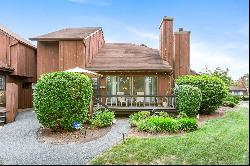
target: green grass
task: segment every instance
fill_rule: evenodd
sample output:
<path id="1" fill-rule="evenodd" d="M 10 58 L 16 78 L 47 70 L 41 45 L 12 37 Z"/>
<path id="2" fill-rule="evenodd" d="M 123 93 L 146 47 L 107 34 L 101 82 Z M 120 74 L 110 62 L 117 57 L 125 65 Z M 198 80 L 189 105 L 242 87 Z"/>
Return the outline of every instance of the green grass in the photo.
<path id="1" fill-rule="evenodd" d="M 120 164 L 118 165 L 127 164 L 175 164 L 180 165 L 188 164 L 193 165 L 202 164 L 207 165 L 211 164 L 236 165 L 245 165 L 249 164 L 249 126 L 249 109 L 241 107 L 233 111 L 228 112 L 225 117 L 216 119 L 210 120 L 200 129 L 194 132 L 188 133 L 181 136 L 154 138 L 128 138 L 125 144 L 123 143 L 115 146 L 110 150 L 92 160 L 90 164 Z"/>

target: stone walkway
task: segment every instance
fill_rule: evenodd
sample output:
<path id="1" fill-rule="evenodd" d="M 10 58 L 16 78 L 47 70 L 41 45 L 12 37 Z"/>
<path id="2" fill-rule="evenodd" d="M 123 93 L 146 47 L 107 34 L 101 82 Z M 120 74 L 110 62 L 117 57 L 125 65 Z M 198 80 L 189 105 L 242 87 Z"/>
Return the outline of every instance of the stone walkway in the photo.
<path id="1" fill-rule="evenodd" d="M 25 112 L 20 112 L 17 117 L 15 122 L 6 125 L 0 129 L 0 165 L 2 164 L 15 165 L 19 164 L 26 165 L 32 164 L 47 165 L 51 164 L 64 165 L 62 164 L 79 165 L 88 164 L 91 159 L 102 152 L 108 149 L 122 140 L 122 133 L 127 133 L 129 126 L 127 119 L 118 119 L 111 129 L 109 133 L 99 139 L 84 143 L 78 144 L 69 144 L 61 145 L 43 144 L 38 142 L 36 138 L 36 132 L 40 126 L 37 120 L 33 111 L 27 111 Z"/>

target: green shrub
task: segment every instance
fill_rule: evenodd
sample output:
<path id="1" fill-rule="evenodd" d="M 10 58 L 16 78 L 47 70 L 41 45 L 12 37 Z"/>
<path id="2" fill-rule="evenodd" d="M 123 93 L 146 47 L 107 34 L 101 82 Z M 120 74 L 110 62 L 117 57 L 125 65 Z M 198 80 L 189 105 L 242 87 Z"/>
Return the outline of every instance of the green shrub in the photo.
<path id="1" fill-rule="evenodd" d="M 178 112 L 182 112 L 186 114 L 187 114 L 187 116 L 193 117 L 197 115 L 200 108 L 201 103 L 202 99 L 202 94 L 200 89 L 196 87 L 194 87 L 190 85 L 180 85 L 178 91 L 176 91 L 176 108 Z"/>
<path id="2" fill-rule="evenodd" d="M 215 76 L 204 75 L 200 75 L 196 76 L 186 75 L 187 76 L 182 76 L 175 80 L 178 85 L 191 85 L 200 89 L 202 94 L 202 100 L 201 105 L 199 111 L 199 113 L 210 113 L 215 111 L 222 103 L 224 98 L 227 96 L 228 92 L 228 86 L 219 78 Z"/>
<path id="3" fill-rule="evenodd" d="M 146 131 L 165 132 L 163 131 L 170 132 L 174 132 L 178 131 L 179 126 L 178 125 L 178 121 L 176 119 L 168 117 L 156 116 L 151 116 L 151 117 L 142 122 L 138 124 L 138 129 L 141 131 Z"/>
<path id="4" fill-rule="evenodd" d="M 223 106 L 228 107 L 235 107 L 236 105 L 234 102 L 230 101 L 223 101 Z"/>
<path id="5" fill-rule="evenodd" d="M 236 104 L 238 104 L 240 100 L 240 96 L 237 96 L 229 93 L 225 99 L 224 97 L 224 101 L 230 102 Z"/>
<path id="6" fill-rule="evenodd" d="M 150 112 L 148 111 L 142 111 L 134 113 L 129 116 L 129 121 L 132 126 L 137 126 L 137 125 L 140 120 L 147 119 L 149 116 L 150 118 Z"/>
<path id="7" fill-rule="evenodd" d="M 38 119 L 41 124 L 45 127 L 51 128 L 53 130 L 61 129 L 68 130 L 74 130 L 74 122 L 84 123 L 86 121 L 88 109 L 89 107 L 93 92 L 90 78 L 84 75 L 76 73 L 68 72 L 54 72 L 45 74 L 37 81 L 33 95 L 34 99 L 34 109 L 36 113 Z"/>
<path id="8" fill-rule="evenodd" d="M 196 130 L 198 128 L 197 121 L 195 118 L 181 118 L 178 120 L 180 124 L 180 128 L 178 128 L 182 131 L 186 131 L 187 132 Z"/>
<path id="9" fill-rule="evenodd" d="M 167 112 L 163 112 L 163 111 L 159 113 L 159 116 L 166 117 L 170 117 L 170 116 Z"/>
<path id="10" fill-rule="evenodd" d="M 100 127 L 100 128 L 104 127 L 111 126 L 115 118 L 115 116 L 114 112 L 107 110 L 104 111 L 100 109 L 101 110 L 97 110 L 94 114 L 94 115 L 91 120 L 91 125 L 95 127 Z"/>
<path id="11" fill-rule="evenodd" d="M 157 116 L 152 116 L 148 118 L 143 120 L 141 120 L 139 121 L 137 126 L 139 131 L 154 132 L 174 132 L 183 131 L 187 132 L 196 130 L 198 127 L 197 120 L 194 118 L 183 118 L 177 119 L 169 117 Z"/>

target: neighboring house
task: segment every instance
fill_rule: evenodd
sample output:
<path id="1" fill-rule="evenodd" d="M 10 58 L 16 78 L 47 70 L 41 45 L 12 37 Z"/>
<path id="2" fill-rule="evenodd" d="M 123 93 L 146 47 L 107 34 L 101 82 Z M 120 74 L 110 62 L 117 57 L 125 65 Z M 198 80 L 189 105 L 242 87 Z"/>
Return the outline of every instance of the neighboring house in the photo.
<path id="1" fill-rule="evenodd" d="M 29 42 L 13 32 L 6 28 L 0 25 L 0 101 L 1 107 L 5 107 L 7 112 L 7 122 L 10 122 L 14 120 L 16 113 L 18 108 L 32 108 L 32 83 L 36 81 L 36 47 Z"/>
<path id="2" fill-rule="evenodd" d="M 174 32 L 173 27 L 173 18 L 168 17 L 164 17 L 160 25 L 160 50 L 150 48 L 144 45 L 137 45 L 129 43 L 105 43 L 103 32 L 101 27 L 83 28 L 69 28 L 60 30 L 29 39 L 37 41 L 37 74 L 38 78 L 45 73 L 56 71 L 63 71 L 71 68 L 78 67 L 84 68 L 88 70 L 94 71 L 103 75 L 98 81 L 98 90 L 97 95 L 102 96 L 100 99 L 107 104 L 115 104 L 117 107 L 117 102 L 124 105 L 133 105 L 133 101 L 137 104 L 147 104 L 154 103 L 157 99 L 157 103 L 165 97 L 172 94 L 172 90 L 174 83 L 174 79 L 181 75 L 194 74 L 190 69 L 190 32 L 180 28 L 178 32 Z"/>
<path id="3" fill-rule="evenodd" d="M 241 96 L 242 95 L 248 95 L 247 90 L 246 88 L 237 86 L 230 86 L 230 88 L 229 89 L 232 94 Z"/>

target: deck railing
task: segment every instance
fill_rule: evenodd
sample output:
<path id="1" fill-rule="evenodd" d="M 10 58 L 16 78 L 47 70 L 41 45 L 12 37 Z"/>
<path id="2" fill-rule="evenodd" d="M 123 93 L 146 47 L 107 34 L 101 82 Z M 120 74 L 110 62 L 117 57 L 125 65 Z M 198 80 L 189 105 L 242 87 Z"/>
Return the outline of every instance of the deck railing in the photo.
<path id="1" fill-rule="evenodd" d="M 108 107 L 152 107 L 160 107 L 171 108 L 175 108 L 175 95 L 101 95 L 103 96 L 98 95 L 100 96 L 95 96 L 96 103 L 97 105 L 101 103 L 101 105 L 105 105 Z"/>

